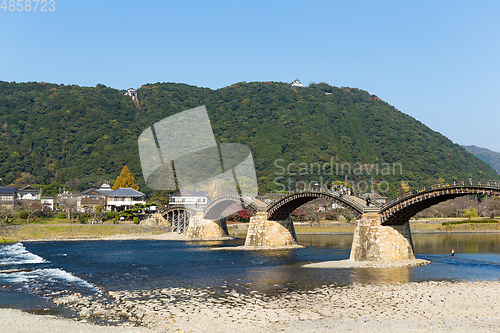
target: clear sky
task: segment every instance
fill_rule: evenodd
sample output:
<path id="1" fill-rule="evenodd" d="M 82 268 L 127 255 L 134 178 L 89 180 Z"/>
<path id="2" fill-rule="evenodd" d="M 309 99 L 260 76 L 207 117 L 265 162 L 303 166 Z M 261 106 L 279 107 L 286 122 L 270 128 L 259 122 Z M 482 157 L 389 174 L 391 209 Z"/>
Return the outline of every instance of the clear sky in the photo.
<path id="1" fill-rule="evenodd" d="M 55 11 L 41 12 L 42 2 L 34 12 L 35 1 L 31 1 L 31 11 L 14 11 L 0 9 L 0 80 L 21 82 L 34 81 L 91 86 L 101 83 L 114 88 L 123 89 L 156 82 L 178 82 L 215 89 L 243 81 L 291 81 L 298 77 L 303 83 L 324 82 L 336 86 L 356 87 L 368 91 L 460 144 L 467 145 L 473 144 L 500 152 L 500 105 L 498 101 L 500 86 L 500 1 L 372 1 L 236 1 L 105 1 L 88 0 L 82 1 L 56 0 L 44 7 Z"/>

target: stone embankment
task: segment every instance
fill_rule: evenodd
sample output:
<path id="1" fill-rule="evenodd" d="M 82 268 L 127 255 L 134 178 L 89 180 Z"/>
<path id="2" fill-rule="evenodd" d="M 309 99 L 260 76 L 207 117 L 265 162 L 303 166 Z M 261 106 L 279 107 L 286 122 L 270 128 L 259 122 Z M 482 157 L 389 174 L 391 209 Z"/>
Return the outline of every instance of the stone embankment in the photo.
<path id="1" fill-rule="evenodd" d="M 324 286 L 305 291 L 283 291 L 272 296 L 253 291 L 243 294 L 233 290 L 172 288 L 132 291 L 117 291 L 89 296 L 74 294 L 63 296 L 59 294 L 48 295 L 57 304 L 71 307 L 85 320 L 96 318 L 109 322 L 146 327 L 158 332 L 275 332 L 279 331 L 296 332 L 341 332 L 345 331 L 368 332 L 489 331 L 498 331 L 500 327 L 498 314 L 500 310 L 500 281 L 483 282 L 416 282 L 401 284 L 330 286 Z"/>

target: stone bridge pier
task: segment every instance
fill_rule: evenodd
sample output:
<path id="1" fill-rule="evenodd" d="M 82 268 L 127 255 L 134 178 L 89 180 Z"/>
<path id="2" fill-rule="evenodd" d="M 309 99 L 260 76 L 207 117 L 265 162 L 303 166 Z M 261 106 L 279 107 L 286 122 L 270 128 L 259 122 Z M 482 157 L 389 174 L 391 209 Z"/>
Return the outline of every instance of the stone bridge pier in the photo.
<path id="1" fill-rule="evenodd" d="M 197 212 L 196 214 L 190 217 L 188 227 L 186 233 L 187 238 L 191 240 L 223 240 L 232 239 L 228 234 L 227 224 L 225 219 L 221 219 L 216 221 L 204 218 L 203 212 Z"/>
<path id="2" fill-rule="evenodd" d="M 296 235 L 292 221 L 269 221 L 268 218 L 267 212 L 257 212 L 256 216 L 250 218 L 250 221 L 247 235 L 245 243 L 245 247 L 273 247 L 277 248 L 282 247 L 300 247 L 297 242 Z"/>
<path id="3" fill-rule="evenodd" d="M 400 260 L 415 259 L 411 235 L 410 226 L 408 221 L 400 225 L 391 225 L 387 226 L 381 225 L 381 215 L 377 212 L 368 212 L 362 214 L 361 218 L 357 221 L 350 256 L 350 260 L 359 261 L 379 261 Z"/>

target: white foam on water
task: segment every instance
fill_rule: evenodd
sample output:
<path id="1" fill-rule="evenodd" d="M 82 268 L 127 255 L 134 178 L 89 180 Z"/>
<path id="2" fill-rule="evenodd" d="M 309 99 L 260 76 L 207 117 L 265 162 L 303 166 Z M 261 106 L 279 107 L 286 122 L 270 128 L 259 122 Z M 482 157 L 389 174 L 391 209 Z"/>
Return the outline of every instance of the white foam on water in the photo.
<path id="1" fill-rule="evenodd" d="M 19 283 L 33 283 L 31 282 L 45 283 L 49 282 L 56 283 L 66 283 L 78 285 L 89 289 L 93 291 L 101 293 L 101 292 L 95 285 L 84 280 L 68 272 L 58 268 L 46 268 L 44 269 L 38 269 L 30 271 L 22 271 L 11 273 L 0 273 L 0 279 L 1 281 L 14 284 Z"/>
<path id="2" fill-rule="evenodd" d="M 0 246 L 0 266 L 11 265 L 33 264 L 40 263 L 47 263 L 47 261 L 41 257 L 30 252 L 26 249 L 22 243 L 17 243 L 10 245 Z"/>

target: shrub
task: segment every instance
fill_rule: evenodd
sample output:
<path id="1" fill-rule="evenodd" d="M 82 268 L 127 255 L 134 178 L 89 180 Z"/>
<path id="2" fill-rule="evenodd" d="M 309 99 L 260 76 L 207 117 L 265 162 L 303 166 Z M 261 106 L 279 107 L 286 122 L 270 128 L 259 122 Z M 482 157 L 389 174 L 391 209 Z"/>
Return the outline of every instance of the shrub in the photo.
<path id="1" fill-rule="evenodd" d="M 27 212 L 21 212 L 19 215 L 20 219 L 27 219 L 29 215 L 29 213 Z"/>
<path id="2" fill-rule="evenodd" d="M 114 219 L 116 214 L 113 212 L 107 212 L 105 218 L 108 219 Z"/>
<path id="3" fill-rule="evenodd" d="M 80 214 L 78 215 L 78 219 L 81 223 L 83 221 L 91 215 L 87 213 L 82 213 L 84 214 Z"/>
<path id="4" fill-rule="evenodd" d="M 134 218 L 133 216 L 133 220 L 134 224 L 139 224 L 139 218 L 135 216 Z"/>
<path id="5" fill-rule="evenodd" d="M 463 220 L 461 221 L 443 222 L 442 223 L 443 226 L 455 225 L 462 224 L 474 224 L 491 223 L 498 223 L 498 221 L 494 220 L 483 220 L 475 221 Z"/>
<path id="6" fill-rule="evenodd" d="M 66 218 L 66 214 L 64 213 L 58 213 L 57 216 L 58 219 L 62 219 Z"/>

